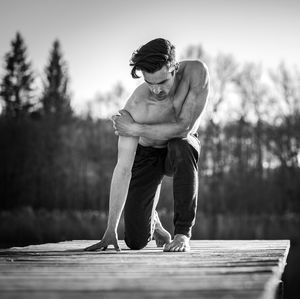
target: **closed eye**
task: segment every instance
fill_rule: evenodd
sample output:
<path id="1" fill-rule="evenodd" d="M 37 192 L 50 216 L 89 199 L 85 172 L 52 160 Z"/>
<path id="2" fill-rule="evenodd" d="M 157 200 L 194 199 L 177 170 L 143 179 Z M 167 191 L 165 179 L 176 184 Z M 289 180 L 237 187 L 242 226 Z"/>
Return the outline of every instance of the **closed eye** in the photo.
<path id="1" fill-rule="evenodd" d="M 169 79 L 167 79 L 157 83 L 152 83 L 148 81 L 145 79 L 145 82 L 149 84 L 150 85 L 161 85 L 167 82 Z"/>

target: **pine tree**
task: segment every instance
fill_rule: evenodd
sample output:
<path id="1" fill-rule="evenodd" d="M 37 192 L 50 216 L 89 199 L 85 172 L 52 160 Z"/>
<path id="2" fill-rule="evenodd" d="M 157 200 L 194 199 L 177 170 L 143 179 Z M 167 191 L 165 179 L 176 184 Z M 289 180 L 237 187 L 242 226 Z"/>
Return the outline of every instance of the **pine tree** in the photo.
<path id="1" fill-rule="evenodd" d="M 27 49 L 24 40 L 18 31 L 15 38 L 11 43 L 11 51 L 5 55 L 5 69 L 6 73 L 2 79 L 0 87 L 0 95 L 4 103 L 4 107 L 3 112 L 5 116 L 12 117 L 20 117 L 28 114 L 34 105 L 32 102 L 32 96 L 34 77 L 31 68 L 31 63 L 27 61 Z"/>
<path id="2" fill-rule="evenodd" d="M 55 40 L 50 55 L 49 62 L 45 69 L 46 81 L 44 84 L 44 89 L 43 93 L 42 102 L 43 110 L 46 115 L 65 116 L 69 116 L 73 113 L 70 104 L 70 96 L 68 90 L 69 77 L 68 77 L 66 64 L 62 57 L 60 42 L 57 40 Z"/>

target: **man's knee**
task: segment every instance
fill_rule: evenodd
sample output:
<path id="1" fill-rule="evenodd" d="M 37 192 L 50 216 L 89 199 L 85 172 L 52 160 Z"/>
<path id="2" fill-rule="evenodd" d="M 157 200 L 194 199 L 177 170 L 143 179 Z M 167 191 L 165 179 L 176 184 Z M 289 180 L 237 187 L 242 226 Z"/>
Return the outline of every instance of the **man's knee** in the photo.
<path id="1" fill-rule="evenodd" d="M 126 244 L 130 249 L 137 250 L 144 248 L 147 244 L 149 240 L 150 234 L 150 217 L 147 212 L 145 215 L 146 205 L 143 210 L 140 206 L 137 210 L 137 202 L 135 207 L 131 205 L 128 205 L 128 202 L 126 202 L 124 212 L 124 223 L 125 229 L 124 236 L 124 240 Z"/>
<path id="2" fill-rule="evenodd" d="M 125 232 L 125 240 L 124 240 L 126 244 L 130 249 L 135 250 L 140 250 L 147 246 L 149 239 L 150 238 L 128 238 L 128 235 L 127 237 Z"/>

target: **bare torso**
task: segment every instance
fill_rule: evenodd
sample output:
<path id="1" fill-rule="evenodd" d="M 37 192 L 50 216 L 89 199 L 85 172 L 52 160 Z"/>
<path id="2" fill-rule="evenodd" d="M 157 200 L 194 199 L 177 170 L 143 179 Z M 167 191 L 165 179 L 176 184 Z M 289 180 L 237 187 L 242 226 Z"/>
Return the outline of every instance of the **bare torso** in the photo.
<path id="1" fill-rule="evenodd" d="M 148 124 L 155 124 L 169 122 L 175 122 L 176 118 L 176 113 L 173 104 L 172 99 L 168 98 L 162 101 L 154 101 L 149 99 L 144 102 L 144 111 L 139 115 L 142 117 L 143 123 Z M 140 144 L 145 146 L 162 147 L 166 146 L 166 141 L 149 139 L 150 138 L 140 137 L 139 142 Z"/>
<path id="2" fill-rule="evenodd" d="M 192 66 L 192 61 L 184 61 L 180 63 L 180 67 L 176 75 L 176 79 L 174 83 L 174 93 L 162 100 L 158 100 L 153 96 L 145 83 L 140 86 L 135 96 L 127 103 L 126 107 L 130 112 L 136 122 L 147 124 L 157 124 L 162 123 L 175 122 L 180 113 L 186 97 L 188 94 L 191 80 L 189 71 Z M 165 147 L 168 141 L 164 140 L 155 140 L 143 137 L 139 137 L 139 143 L 144 146 L 161 147 Z M 191 134 L 196 132 L 198 128 L 198 122 L 196 122 L 194 127 L 191 131 Z"/>

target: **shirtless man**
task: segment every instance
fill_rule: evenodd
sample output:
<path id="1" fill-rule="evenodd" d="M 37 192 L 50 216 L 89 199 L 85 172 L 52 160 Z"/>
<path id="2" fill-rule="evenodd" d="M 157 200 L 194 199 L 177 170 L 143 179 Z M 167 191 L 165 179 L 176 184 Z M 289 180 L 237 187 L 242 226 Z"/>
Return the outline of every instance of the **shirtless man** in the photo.
<path id="1" fill-rule="evenodd" d="M 138 250 L 145 247 L 153 237 L 156 241 L 157 246 L 164 246 L 164 251 L 188 251 L 190 247 L 191 229 L 195 222 L 198 188 L 198 169 L 197 164 L 200 153 L 200 144 L 197 138 L 197 131 L 201 115 L 206 104 L 209 88 L 209 77 L 207 68 L 203 62 L 197 61 L 183 61 L 176 64 L 175 57 L 175 47 L 167 40 L 159 38 L 151 41 L 141 47 L 133 54 L 131 62 L 133 78 L 138 78 L 136 71 L 141 71 L 145 82 L 138 86 L 129 99 L 120 114 L 113 117 L 113 123 L 115 130 L 115 134 L 119 135 L 118 146 L 118 159 L 114 170 L 111 184 L 108 223 L 105 233 L 101 241 L 84 249 L 88 251 L 104 250 L 110 245 L 114 246 L 116 250 L 120 250 L 118 242 L 117 229 L 121 214 L 124 207 L 125 242 L 129 248 Z M 168 231 L 162 227 L 155 209 L 158 201 L 162 179 L 164 175 L 173 176 L 174 210 L 174 224 L 175 228 L 173 241 Z"/>

